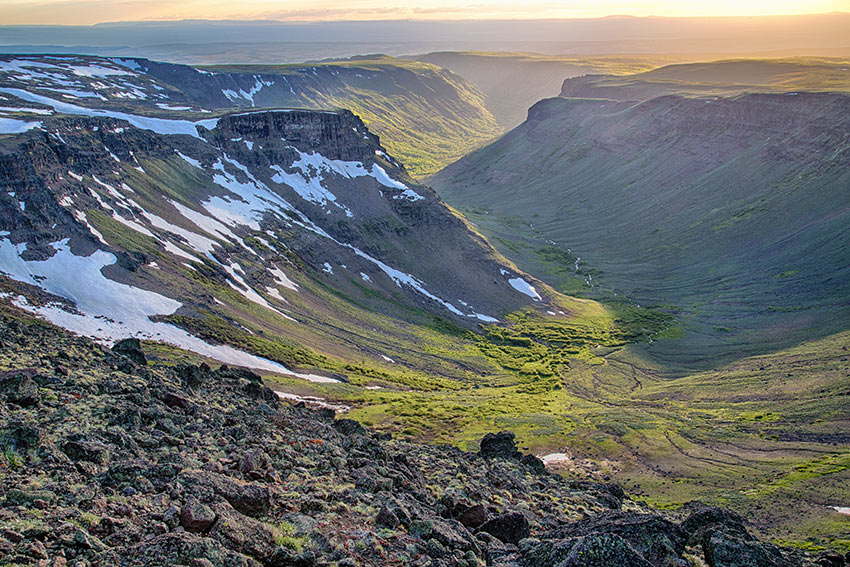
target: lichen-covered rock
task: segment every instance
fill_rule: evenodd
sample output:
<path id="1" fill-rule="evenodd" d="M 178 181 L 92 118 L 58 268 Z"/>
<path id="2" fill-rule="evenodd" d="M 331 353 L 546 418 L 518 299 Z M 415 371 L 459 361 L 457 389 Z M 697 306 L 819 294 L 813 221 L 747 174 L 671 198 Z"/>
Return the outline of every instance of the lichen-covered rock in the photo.
<path id="1" fill-rule="evenodd" d="M 96 555 L 96 564 L 118 567 L 142 567 L 176 565 L 188 565 L 197 560 L 205 560 L 217 567 L 260 567 L 258 562 L 237 552 L 228 549 L 214 539 L 185 533 L 164 534 L 133 545 L 111 549 Z"/>
<path id="2" fill-rule="evenodd" d="M 703 544 L 705 559 L 710 567 L 794 567 L 800 564 L 787 558 L 775 547 L 755 541 L 747 541 L 735 535 L 730 535 L 720 530 L 706 535 Z"/>
<path id="3" fill-rule="evenodd" d="M 271 506 L 271 493 L 268 487 L 262 484 L 246 483 L 225 475 L 208 471 L 194 470 L 186 470 L 181 473 L 178 480 L 189 494 L 195 494 L 201 501 L 212 502 L 215 496 L 222 498 L 237 510 L 244 514 L 251 516 L 261 516 L 267 513 Z"/>
<path id="4" fill-rule="evenodd" d="M 490 519 L 484 523 L 479 527 L 479 531 L 487 532 L 505 543 L 517 544 L 521 540 L 530 536 L 530 528 L 528 520 L 522 513 L 513 512 L 500 515 Z"/>
<path id="5" fill-rule="evenodd" d="M 136 338 L 126 338 L 115 343 L 112 348 L 112 351 L 126 357 L 133 362 L 144 367 L 147 363 L 147 360 L 143 350 L 142 350 L 140 341 Z"/>
<path id="6" fill-rule="evenodd" d="M 610 511 L 548 531 L 542 537 L 548 539 L 559 539 L 583 537 L 595 534 L 611 534 L 622 538 L 646 560 L 657 565 L 673 565 L 676 559 L 680 557 L 684 551 L 687 540 L 687 534 L 681 527 L 670 521 L 653 514 L 639 514 L 628 512 Z"/>
<path id="7" fill-rule="evenodd" d="M 10 370 L 0 373 L 0 398 L 8 403 L 26 407 L 37 405 L 40 401 L 40 397 L 38 389 L 38 385 L 33 378 L 36 373 L 34 369 L 25 369 L 21 370 Z"/>
<path id="8" fill-rule="evenodd" d="M 625 540 L 614 534 L 598 533 L 581 537 L 531 544 L 518 563 L 523 567 L 539 567 L 544 565 L 554 567 L 612 567 L 616 566 L 631 567 L 655 567 L 648 561 Z M 666 565 L 676 565 L 672 563 Z"/>
<path id="9" fill-rule="evenodd" d="M 180 511 L 179 520 L 180 524 L 188 531 L 193 532 L 205 532 L 212 526 L 216 518 L 215 512 L 209 507 L 197 501 L 197 499 L 190 497 Z"/>

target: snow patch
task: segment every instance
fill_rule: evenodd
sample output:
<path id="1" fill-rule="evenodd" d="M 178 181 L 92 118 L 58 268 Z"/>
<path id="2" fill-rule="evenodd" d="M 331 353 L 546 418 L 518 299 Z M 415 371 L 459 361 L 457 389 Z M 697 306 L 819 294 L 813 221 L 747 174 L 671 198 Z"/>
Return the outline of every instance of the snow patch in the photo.
<path id="1" fill-rule="evenodd" d="M 9 118 L 0 117 L 0 134 L 20 134 L 41 126 L 42 122 L 30 122 Z"/>
<path id="2" fill-rule="evenodd" d="M 289 278 L 287 276 L 280 268 L 276 267 L 268 271 L 275 277 L 276 283 L 281 286 L 297 292 L 298 290 L 298 285 Z"/>
<path id="3" fill-rule="evenodd" d="M 211 130 L 216 127 L 218 119 L 209 119 L 196 122 L 185 120 L 174 120 L 140 116 L 109 110 L 88 108 L 57 100 L 20 89 L 2 87 L 0 91 L 14 95 L 25 100 L 51 106 L 57 112 L 69 114 L 97 117 L 108 117 L 125 120 L 137 128 L 154 131 L 159 134 L 168 135 L 187 135 L 200 138 L 197 128 L 201 126 Z"/>
<path id="4" fill-rule="evenodd" d="M 508 279 L 508 283 L 516 290 L 530 297 L 535 301 L 541 301 L 541 297 L 533 286 L 520 277 Z"/>
<path id="5" fill-rule="evenodd" d="M 6 238 L 0 241 L 0 269 L 15 280 L 35 285 L 50 293 L 73 301 L 76 305 L 76 311 L 69 311 L 66 307 L 56 303 L 39 306 L 30 305 L 22 295 L 12 300 L 17 306 L 30 312 L 39 314 L 58 326 L 96 339 L 107 344 L 129 337 L 160 341 L 230 364 L 249 367 L 259 370 L 304 377 L 309 376 L 292 372 L 281 364 L 222 345 L 211 345 L 172 325 L 150 321 L 150 316 L 172 314 L 182 306 L 180 302 L 153 292 L 134 287 L 108 279 L 100 272 L 103 268 L 116 262 L 115 256 L 100 250 L 87 257 L 72 255 L 67 239 L 50 244 L 57 252 L 45 261 L 25 261 L 20 256 L 26 249 L 26 243 L 14 245 Z"/>

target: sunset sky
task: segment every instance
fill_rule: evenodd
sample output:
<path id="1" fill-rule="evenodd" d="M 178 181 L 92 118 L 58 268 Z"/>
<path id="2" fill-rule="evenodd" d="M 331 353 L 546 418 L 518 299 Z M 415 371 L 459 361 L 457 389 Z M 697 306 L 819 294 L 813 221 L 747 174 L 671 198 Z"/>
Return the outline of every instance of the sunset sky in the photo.
<path id="1" fill-rule="evenodd" d="M 590 18 L 610 15 L 657 16 L 746 16 L 850 12 L 850 0 L 713 0 L 709 1 L 655 0 L 634 1 L 616 0 L 557 2 L 542 0 L 476 0 L 469 2 L 448 2 L 444 0 L 412 0 L 394 3 L 383 0 L 243 0 L 236 2 L 230 0 L 0 0 L 0 22 L 6 25 L 21 24 L 66 24 L 81 25 L 120 21 L 198 19 L 319 20 L 437 19 Z"/>

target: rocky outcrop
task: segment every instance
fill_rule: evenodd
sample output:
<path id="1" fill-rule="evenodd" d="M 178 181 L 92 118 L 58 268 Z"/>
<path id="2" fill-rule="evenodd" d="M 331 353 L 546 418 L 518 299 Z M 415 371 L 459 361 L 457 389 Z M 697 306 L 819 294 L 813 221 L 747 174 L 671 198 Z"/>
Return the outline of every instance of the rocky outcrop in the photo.
<path id="1" fill-rule="evenodd" d="M 328 158 L 350 161 L 370 162 L 374 160 L 376 151 L 383 151 L 377 136 L 368 131 L 362 120 L 349 111 L 278 110 L 240 113 L 230 114 L 220 119 L 215 132 L 216 137 L 223 140 L 246 137 L 252 140 L 262 140 L 270 138 L 282 139 L 306 152 L 317 152 Z"/>
<path id="2" fill-rule="evenodd" d="M 701 551 L 710 567 L 814 565 L 815 559 L 762 543 L 750 534 L 741 517 L 713 508 L 695 508 L 682 523 L 630 500 L 610 486 L 566 481 L 557 475 L 541 474 L 524 464 L 509 432 L 486 436 L 479 454 L 394 440 L 327 412 L 281 402 L 252 372 L 227 367 L 138 365 L 119 367 L 126 356 L 42 324 L 21 326 L 4 318 L 0 323 L 0 361 L 39 360 L 39 366 L 4 372 L 2 377 L 26 376 L 39 386 L 40 404 L 20 405 L 0 398 L 0 443 L 4 443 L 0 483 L 0 564 L 141 566 L 168 565 L 255 567 L 371 565 L 540 567 L 686 566 L 685 549 Z M 626 511 L 609 509 L 612 498 L 625 502 Z M 248 385 L 261 392 L 256 396 L 246 395 Z"/>

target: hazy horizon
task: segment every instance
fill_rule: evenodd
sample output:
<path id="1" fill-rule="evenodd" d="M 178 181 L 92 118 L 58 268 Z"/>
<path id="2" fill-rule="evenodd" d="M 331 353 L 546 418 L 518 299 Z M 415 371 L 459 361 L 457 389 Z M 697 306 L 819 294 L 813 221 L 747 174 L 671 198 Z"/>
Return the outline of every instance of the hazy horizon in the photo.
<path id="1" fill-rule="evenodd" d="M 550 55 L 615 55 L 676 54 L 691 59 L 752 56 L 775 57 L 798 55 L 821 56 L 850 56 L 850 12 L 793 16 L 733 17 L 648 17 L 614 16 L 599 18 L 543 19 L 427 20 L 316 21 L 308 22 L 193 20 L 100 23 L 96 25 L 0 25 L 0 44 L 7 53 L 73 53 L 116 56 L 133 56 L 189 64 L 234 63 L 286 63 L 378 53 L 396 56 L 421 54 L 436 51 L 493 51 L 532 52 Z"/>
<path id="2" fill-rule="evenodd" d="M 591 3 L 566 3 L 547 0 L 528 0 L 521 2 L 506 0 L 480 0 L 473 3 L 445 2 L 441 0 L 412 0 L 402 3 L 373 0 L 244 0 L 237 4 L 224 0 L 126 0 L 119 2 L 103 0 L 6 0 L 0 8 L 0 19 L 8 25 L 90 25 L 102 23 L 152 21 L 176 21 L 190 19 L 245 21 L 316 21 L 433 20 L 556 19 L 591 19 L 619 15 L 638 17 L 705 17 L 793 15 L 823 14 L 850 10 L 848 0 L 752 0 L 745 2 L 734 0 L 717 0 L 713 2 L 664 0 L 602 0 Z"/>

